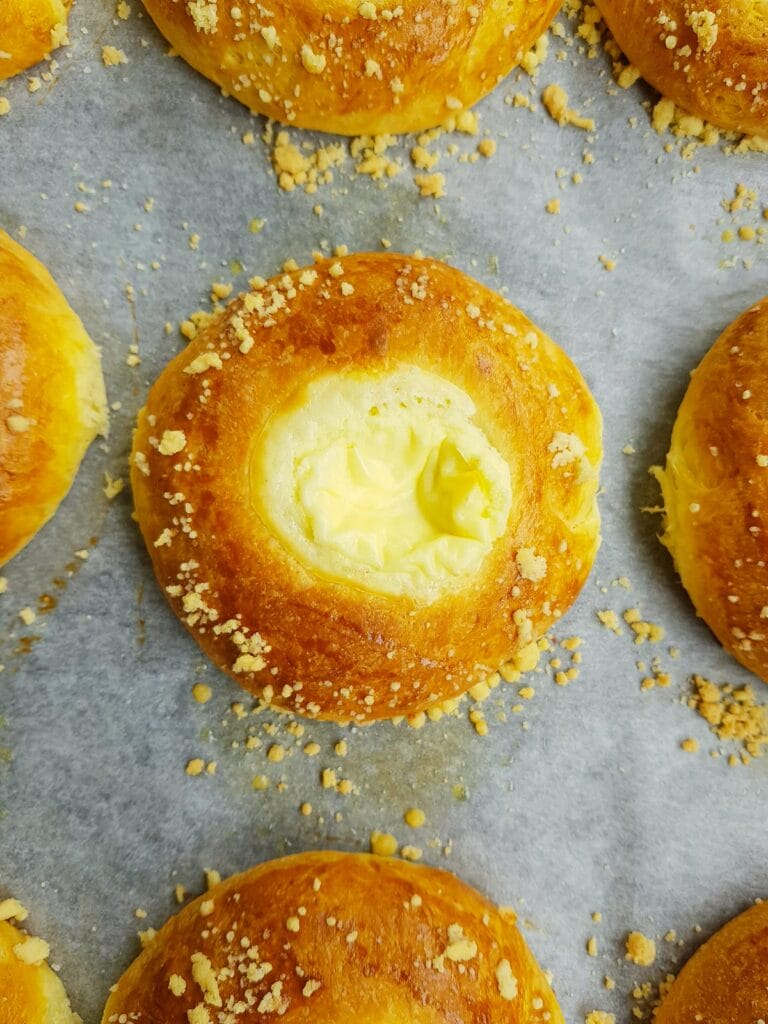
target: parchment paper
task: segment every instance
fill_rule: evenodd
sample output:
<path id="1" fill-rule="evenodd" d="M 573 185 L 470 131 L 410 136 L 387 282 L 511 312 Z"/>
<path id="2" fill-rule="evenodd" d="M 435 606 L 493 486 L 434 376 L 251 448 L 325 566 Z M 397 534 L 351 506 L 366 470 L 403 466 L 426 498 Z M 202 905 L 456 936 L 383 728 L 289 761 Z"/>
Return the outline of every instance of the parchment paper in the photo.
<path id="1" fill-rule="evenodd" d="M 635 980 L 657 980 L 711 931 L 757 896 L 766 896 L 768 761 L 730 769 L 703 721 L 681 703 L 690 673 L 763 687 L 724 653 L 696 617 L 656 536 L 658 519 L 639 510 L 659 500 L 647 466 L 662 459 L 688 374 L 725 325 L 768 290 L 766 249 L 754 242 L 720 242 L 731 219 L 720 206 L 740 181 L 768 195 L 768 164 L 763 156 L 727 157 L 715 146 L 685 161 L 652 132 L 643 103 L 655 98 L 642 84 L 615 96 L 607 58 L 587 60 L 577 45 L 553 44 L 535 92 L 554 80 L 567 88 L 572 105 L 598 122 L 595 134 L 556 126 L 541 110 L 513 109 L 503 97 L 530 88 L 526 75 L 511 78 L 480 106 L 481 126 L 499 142 L 496 156 L 473 166 L 442 156 L 448 195 L 437 203 L 419 198 L 409 167 L 383 189 L 367 178 L 341 176 L 314 196 L 278 191 L 260 135 L 263 123 L 166 52 L 167 46 L 133 0 L 130 19 L 118 22 L 109 3 L 79 0 L 54 80 L 29 95 L 24 75 L 5 87 L 12 111 L 0 121 L 0 221 L 47 264 L 102 349 L 110 400 L 118 403 L 108 443 L 94 445 L 61 512 L 7 569 L 8 591 L 0 600 L 0 706 L 5 717 L 0 742 L 10 753 L 0 781 L 0 892 L 14 894 L 31 909 L 30 927 L 47 938 L 75 1006 L 87 1024 L 97 1024 L 108 989 L 138 950 L 136 930 L 166 920 L 176 882 L 199 892 L 204 867 L 228 873 L 284 852 L 323 847 L 365 850 L 371 828 L 387 829 L 522 914 L 534 952 L 551 971 L 569 1022 L 598 1007 L 630 1020 L 629 990 Z M 306 263 L 321 242 L 377 249 L 383 236 L 397 249 L 443 256 L 506 294 L 567 350 L 587 376 L 605 416 L 604 541 L 593 576 L 556 637 L 583 636 L 581 676 L 565 688 L 553 684 L 550 669 L 531 678 L 537 695 L 515 714 L 518 686 L 501 687 L 483 707 L 490 734 L 478 737 L 465 712 L 417 731 L 385 724 L 362 730 L 308 723 L 304 737 L 290 737 L 278 716 L 238 718 L 229 707 L 247 696 L 208 664 L 174 618 L 154 582 L 125 491 L 110 504 L 102 493 L 103 473 L 124 477 L 132 423 L 149 384 L 182 343 L 175 325 L 205 301 L 212 282 L 272 274 L 289 256 Z M 599 625 L 596 610 L 632 607 L 667 629 L 662 645 L 637 647 Z M 675 928 L 684 947 L 661 942 L 658 963 L 648 970 L 623 964 L 623 938 L 631 927 L 657 937 Z M 659 655 L 673 687 L 642 693 L 636 661 Z M 320 771 L 330 766 L 360 790 L 347 798 L 319 786 Z M 57 607 L 25 628 L 17 612 L 53 594 Z M 183 766 L 196 755 L 217 763 L 216 775 L 188 778 Z M 99 56 L 104 43 L 125 49 L 128 64 L 105 69 Z M 408 829 L 401 816 L 412 805 L 427 812 L 424 829 Z M 196 680 L 213 686 L 212 702 L 201 707 L 189 695 Z M 264 758 L 269 742 L 282 742 L 291 752 L 280 765 Z M 678 745 L 688 735 L 700 741 L 700 754 L 684 754 Z M 259 750 L 243 748 L 249 729 L 265 742 Z M 139 345 L 140 366 L 125 365 L 131 343 Z M 736 222 L 759 224 L 760 209 L 740 214 Z M 267 774 L 271 788 L 254 792 L 251 779 Z M 599 957 L 585 955 L 589 935 L 598 936 Z M 301 752 L 310 738 L 322 747 L 314 759 Z M 555 196 L 562 200 L 559 216 L 543 211 Z M 332 750 L 342 736 L 349 742 L 346 759 Z M 617 978 L 615 992 L 602 990 L 603 974 Z M 479 139 L 460 138 L 461 152 L 470 153 Z M 253 217 L 266 220 L 261 234 L 248 231 Z M 620 575 L 631 580 L 632 591 L 611 584 Z M 615 271 L 603 270 L 600 255 L 616 260 Z"/>

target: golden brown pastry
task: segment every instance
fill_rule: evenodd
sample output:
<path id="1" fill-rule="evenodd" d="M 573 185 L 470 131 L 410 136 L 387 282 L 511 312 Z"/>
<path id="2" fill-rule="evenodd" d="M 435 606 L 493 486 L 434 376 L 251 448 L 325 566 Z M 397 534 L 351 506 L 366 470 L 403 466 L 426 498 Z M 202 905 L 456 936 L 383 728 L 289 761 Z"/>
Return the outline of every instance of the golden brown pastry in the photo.
<path id="1" fill-rule="evenodd" d="M 656 1015 L 655 1024 L 757 1024 L 768 1017 L 768 904 L 760 902 L 729 922 L 700 948 L 688 962 L 675 980 Z"/>
<path id="2" fill-rule="evenodd" d="M 99 352 L 45 267 L 0 229 L 0 565 L 10 559 L 51 517 L 70 487 L 84 453 L 96 434 L 106 430 L 107 414 Z"/>
<path id="3" fill-rule="evenodd" d="M 656 471 L 662 490 L 666 515 L 662 542 L 670 549 L 677 569 L 697 611 L 724 646 L 745 666 L 768 682 L 768 525 L 765 521 L 768 494 L 768 299 L 763 299 L 729 326 L 695 370 L 677 416 L 665 469 Z"/>
<path id="4" fill-rule="evenodd" d="M 34 65 L 58 47 L 67 42 L 67 20 L 72 0 L 1 0 L 0 5 L 0 81 Z"/>
<path id="5" fill-rule="evenodd" d="M 118 982 L 105 1008 L 102 1024 L 133 1020 L 171 1024 L 215 1024 L 230 1020 L 245 1024 L 274 1019 L 290 1024 L 311 1019 L 331 1024 L 452 1024 L 459 1021 L 495 1024 L 562 1024 L 563 1018 L 549 985 L 508 913 L 502 911 L 448 872 L 369 856 L 321 852 L 297 855 L 266 863 L 219 884 L 169 921 Z"/>
<path id="6" fill-rule="evenodd" d="M 763 0 L 716 0 L 699 4 L 685 0 L 596 0 L 597 5 L 621 49 L 649 83 L 685 110 L 722 128 L 768 138 L 768 7 Z"/>
<path id="7" fill-rule="evenodd" d="M 264 7 L 248 3 L 231 4 L 209 0 L 144 0 L 145 6 L 162 33 L 187 62 L 255 112 L 296 126 L 350 135 L 374 135 L 415 131 L 441 124 L 449 116 L 474 104 L 498 84 L 546 29 L 560 5 L 560 0 L 481 0 L 471 5 L 445 0 L 404 0 L 396 5 L 374 0 L 330 5 L 315 0 L 279 0 Z"/>
<path id="8" fill-rule="evenodd" d="M 0 1024 L 80 1024 L 80 1018 L 72 1012 L 62 983 L 46 962 L 49 947 L 43 940 L 24 934 L 10 923 L 11 916 L 19 921 L 26 920 L 27 913 L 16 900 L 0 900 Z"/>
<path id="9" fill-rule="evenodd" d="M 137 516 L 160 583 L 175 610 L 209 656 L 247 689 L 280 707 L 315 717 L 362 721 L 413 713 L 461 694 L 541 636 L 570 607 L 589 571 L 600 539 L 596 495 L 601 448 L 600 414 L 578 371 L 563 352 L 507 301 L 456 270 L 434 261 L 390 254 L 352 256 L 261 281 L 209 324 L 154 384 L 135 433 L 132 478 Z"/>

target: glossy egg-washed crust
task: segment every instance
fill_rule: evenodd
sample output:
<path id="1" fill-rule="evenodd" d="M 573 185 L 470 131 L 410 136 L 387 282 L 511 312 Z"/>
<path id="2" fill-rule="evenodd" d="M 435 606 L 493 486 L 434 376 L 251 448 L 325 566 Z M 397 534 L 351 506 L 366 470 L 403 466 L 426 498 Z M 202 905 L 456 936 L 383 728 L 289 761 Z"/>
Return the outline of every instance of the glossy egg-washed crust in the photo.
<path id="1" fill-rule="evenodd" d="M 414 713 L 464 692 L 540 636 L 568 609 L 587 577 L 600 540 L 595 498 L 601 450 L 601 416 L 582 378 L 570 359 L 511 304 L 460 272 L 435 261 L 381 254 L 355 256 L 274 278 L 259 294 L 267 312 L 247 312 L 254 295 L 238 298 L 169 365 L 152 388 L 135 433 L 132 478 L 137 517 L 160 584 L 178 615 L 211 658 L 247 689 L 275 705 L 313 717 L 363 721 Z M 352 370 L 387 371 L 405 363 L 438 374 L 466 391 L 478 407 L 474 421 L 510 466 L 513 502 L 506 529 L 471 580 L 426 606 L 406 597 L 377 594 L 312 574 L 278 540 L 253 507 L 248 470 L 255 444 L 271 415 L 316 374 Z M 532 549 L 547 560 L 546 574 L 536 582 L 525 578 L 516 560 L 521 549 Z M 185 450 L 169 457 L 158 450 L 166 430 L 184 432 Z M 203 361 L 219 364 L 195 373 Z M 341 295 L 342 283 L 354 293 Z"/>
<path id="2" fill-rule="evenodd" d="M 245 0 L 236 4 L 213 0 L 144 0 L 145 6 L 162 33 L 187 62 L 254 111 L 295 126 L 352 135 L 408 132 L 435 126 L 460 109 L 469 107 L 496 86 L 547 28 L 560 4 L 560 0 L 478 0 L 473 5 L 449 0 L 399 0 L 391 3 L 378 0 L 277 0 L 264 5 Z"/>
<path id="3" fill-rule="evenodd" d="M 684 109 L 722 128 L 768 138 L 768 4 L 763 0 L 709 0 L 705 3 L 688 0 L 596 0 L 597 5 L 621 49 L 649 83 Z M 706 24 L 710 13 L 714 15 L 713 27 Z"/>
<path id="4" fill-rule="evenodd" d="M 66 26 L 71 0 L 1 0 L 0 9 L 0 81 L 35 65 L 44 57 L 57 48 L 66 37 Z"/>
<path id="5" fill-rule="evenodd" d="M 79 1024 L 79 1017 L 73 1014 L 61 981 L 46 963 L 26 964 L 15 955 L 14 948 L 25 941 L 26 936 L 6 921 L 1 921 L 0 926 L 0 1024 Z"/>
<path id="6" fill-rule="evenodd" d="M 672 985 L 655 1017 L 655 1024 L 752 1024 L 768 1018 L 768 903 L 760 903 L 750 908 L 729 922 L 702 946 L 686 964 Z"/>
<path id="7" fill-rule="evenodd" d="M 362 855 L 321 852 L 301 854 L 266 863 L 223 882 L 170 920 L 120 979 L 104 1011 L 103 1024 L 129 1021 L 133 1024 L 251 1024 L 277 1019 L 286 1024 L 312 1020 L 335 1024 L 564 1024 L 554 995 L 509 914 L 504 914 L 476 891 L 445 871 Z M 172 974 L 185 982 L 183 993 L 175 996 L 170 987 Z M 193 957 L 197 964 L 198 978 L 193 977 Z M 216 989 L 204 979 L 214 977 Z"/>
<path id="8" fill-rule="evenodd" d="M 53 514 L 70 487 L 84 453 L 95 436 L 106 429 L 106 401 L 98 351 L 44 265 L 0 229 L 0 565 L 10 559 Z"/>
<path id="9" fill-rule="evenodd" d="M 768 433 L 768 298 L 748 310 L 726 329 L 695 370 L 677 416 L 665 469 L 656 471 L 662 487 L 666 515 L 663 542 L 670 550 L 684 585 L 700 615 L 723 645 L 745 666 L 768 682 Z"/>

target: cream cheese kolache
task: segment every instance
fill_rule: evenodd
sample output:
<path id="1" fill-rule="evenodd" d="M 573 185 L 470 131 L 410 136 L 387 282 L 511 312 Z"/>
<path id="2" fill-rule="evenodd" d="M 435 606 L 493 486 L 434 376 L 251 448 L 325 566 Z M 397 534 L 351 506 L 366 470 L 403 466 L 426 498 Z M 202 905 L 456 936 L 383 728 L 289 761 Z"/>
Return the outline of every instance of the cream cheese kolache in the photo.
<path id="1" fill-rule="evenodd" d="M 724 129 L 768 138 L 768 4 L 763 0 L 710 0 L 706 3 L 695 3 L 688 0 L 596 0 L 596 4 L 621 49 L 649 83 L 689 113 L 705 119 Z"/>
<path id="2" fill-rule="evenodd" d="M 3 0 L 0 4 L 0 81 L 10 77 L 33 66 L 62 45 L 68 43 L 67 21 L 72 0 Z"/>
<path id="3" fill-rule="evenodd" d="M 0 229 L 0 566 L 16 554 L 53 515 L 70 487 L 87 448 L 99 433 L 106 434 L 108 417 L 99 351 L 43 264 Z"/>
<path id="4" fill-rule="evenodd" d="M 745 666 L 768 683 L 768 535 L 764 524 L 768 498 L 768 297 L 746 311 L 724 331 L 695 370 L 677 416 L 664 469 L 654 468 L 662 489 L 665 517 L 662 541 L 670 551 L 682 581 L 696 609 L 724 647 Z"/>
<path id="5" fill-rule="evenodd" d="M 351 135 L 372 135 L 418 131 L 435 126 L 477 102 L 507 75 L 547 28 L 560 5 L 560 0 L 479 0 L 471 5 L 450 0 L 341 0 L 333 5 L 315 0 L 280 0 L 264 5 L 248 0 L 236 3 L 219 0 L 144 0 L 147 10 L 164 36 L 186 61 L 256 113 L 300 127 Z"/>
<path id="6" fill-rule="evenodd" d="M 116 984 L 104 1010 L 102 1024 L 251 1024 L 268 1019 L 291 1024 L 313 1020 L 334 1024 L 449 1024 L 459 1021 L 493 1024 L 565 1024 L 555 996 L 514 922 L 514 914 L 501 910 L 449 872 L 364 855 L 321 852 L 296 855 L 268 862 L 218 884 L 167 922 Z"/>
<path id="7" fill-rule="evenodd" d="M 416 713 L 462 694 L 512 658 L 529 659 L 539 638 L 566 612 L 588 575 L 600 540 L 596 497 L 601 449 L 601 416 L 579 372 L 561 350 L 508 302 L 455 269 L 432 260 L 375 253 L 322 262 L 254 285 L 204 328 L 186 350 L 170 363 L 151 390 L 134 438 L 132 479 L 137 515 L 158 579 L 173 608 L 207 654 L 249 691 L 280 708 L 315 717 L 360 722 Z"/>
<path id="8" fill-rule="evenodd" d="M 73 1013 L 61 981 L 48 964 L 49 946 L 44 940 L 21 931 L 13 922 L 23 923 L 27 918 L 27 911 L 16 899 L 0 899 L 0 1024 L 82 1024 L 80 1017 Z"/>
<path id="9" fill-rule="evenodd" d="M 768 902 L 758 902 L 727 923 L 699 948 L 678 974 L 656 1012 L 655 1024 L 690 1024 L 695 1021 L 704 1024 L 757 1024 L 768 1016 Z"/>

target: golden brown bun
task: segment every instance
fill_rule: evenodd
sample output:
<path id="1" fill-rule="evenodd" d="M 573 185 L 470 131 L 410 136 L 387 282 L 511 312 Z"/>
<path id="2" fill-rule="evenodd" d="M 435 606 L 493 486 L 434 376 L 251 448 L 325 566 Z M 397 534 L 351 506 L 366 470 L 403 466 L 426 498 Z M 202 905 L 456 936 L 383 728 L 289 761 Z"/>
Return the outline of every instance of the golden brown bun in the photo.
<path id="1" fill-rule="evenodd" d="M 189 1024 L 214 1024 L 230 1010 L 239 1024 L 275 1019 L 288 1023 L 312 1020 L 335 1024 L 451 1024 L 458 1021 L 498 1024 L 557 1024 L 564 1022 L 553 993 L 511 918 L 448 872 L 368 856 L 322 852 L 296 855 L 263 864 L 220 884 L 172 918 L 120 979 L 104 1011 L 103 1024 L 121 1020 Z"/>
<path id="2" fill-rule="evenodd" d="M 599 543 L 599 519 L 595 499 L 601 450 L 601 416 L 580 374 L 565 354 L 508 302 L 460 272 L 435 261 L 396 255 L 366 255 L 316 264 L 316 282 L 304 286 L 307 270 L 281 276 L 260 290 L 268 308 L 293 294 L 263 325 L 257 312 L 246 312 L 254 296 L 239 297 L 172 361 L 152 388 L 135 433 L 132 480 L 137 515 L 161 588 L 205 652 L 244 687 L 278 706 L 315 717 L 362 721 L 413 713 L 463 693 L 547 631 L 572 603 L 587 577 Z M 505 529 L 470 580 L 430 602 L 366 591 L 307 570 L 256 511 L 253 499 L 262 482 L 248 477 L 254 445 L 275 413 L 320 374 L 389 371 L 406 364 L 434 373 L 463 389 L 476 404 L 475 420 L 511 471 L 513 501 Z M 184 440 L 183 454 L 167 456 L 157 449 L 167 430 Z M 546 560 L 543 574 L 526 573 L 519 560 L 527 549 Z M 243 668 L 250 651 L 259 659 L 254 672 Z M 242 336 L 255 339 L 247 356 L 240 351 Z M 202 360 L 218 364 L 198 373 Z"/>
<path id="3" fill-rule="evenodd" d="M 729 922 L 702 946 L 687 963 L 675 980 L 656 1015 L 655 1024 L 754 1024 L 768 1017 L 768 904 L 762 903 L 752 907 Z"/>
<path id="4" fill-rule="evenodd" d="M 66 41 L 66 26 L 71 0 L 3 0 L 0 4 L 0 81 L 34 65 Z"/>
<path id="5" fill-rule="evenodd" d="M 684 109 L 724 129 L 768 137 L 768 46 L 768 8 L 762 0 L 719 0 L 698 4 L 680 0 L 596 0 L 597 5 L 621 49 L 649 83 Z"/>
<path id="6" fill-rule="evenodd" d="M 349 135 L 374 135 L 421 130 L 442 123 L 449 115 L 472 105 L 497 85 L 546 29 L 560 5 L 560 0 L 480 0 L 471 6 L 449 0 L 405 0 L 398 4 L 383 4 L 376 0 L 339 0 L 330 4 L 316 0 L 278 0 L 264 8 L 197 0 L 144 0 L 145 6 L 162 33 L 187 62 L 255 112 L 296 126 Z"/>
<path id="7" fill-rule="evenodd" d="M 96 434 L 106 429 L 107 413 L 98 351 L 45 267 L 0 229 L 0 566 L 11 558 L 51 517 L 70 487 L 84 453 Z"/>
<path id="8" fill-rule="evenodd" d="M 37 960 L 37 952 L 23 949 L 29 938 L 6 921 L 0 921 L 0 1024 L 79 1024 L 80 1019 L 72 1012 L 62 983 L 44 960 L 33 963 L 26 962 L 19 956 Z"/>
<path id="9" fill-rule="evenodd" d="M 768 682 L 768 534 L 764 517 L 768 502 L 768 301 L 764 299 L 732 323 L 716 342 L 695 371 L 677 416 L 665 470 L 658 472 L 666 513 L 665 530 L 662 541 L 672 553 L 677 569 L 697 611 L 724 646 L 745 666 Z"/>

